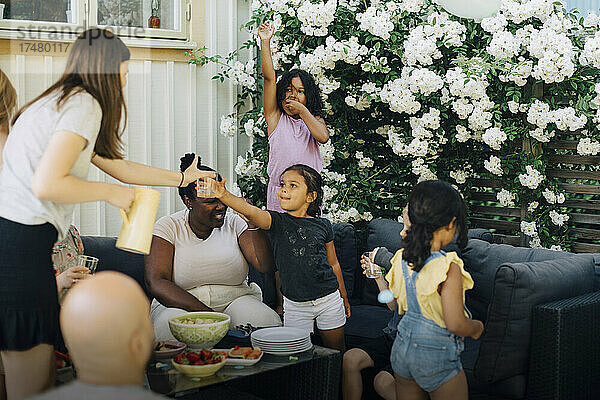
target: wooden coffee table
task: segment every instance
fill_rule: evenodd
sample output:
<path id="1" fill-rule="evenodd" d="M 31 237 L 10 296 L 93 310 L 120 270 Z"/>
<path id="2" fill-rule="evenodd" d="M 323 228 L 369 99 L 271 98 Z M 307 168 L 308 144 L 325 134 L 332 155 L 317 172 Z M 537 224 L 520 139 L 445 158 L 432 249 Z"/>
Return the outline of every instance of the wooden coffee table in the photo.
<path id="1" fill-rule="evenodd" d="M 291 356 L 277 356 L 265 354 L 256 365 L 243 367 L 226 365 L 214 375 L 206 378 L 190 378 L 176 371 L 169 362 L 165 362 L 169 367 L 156 369 L 153 362 L 147 371 L 147 384 L 154 391 L 172 397 L 187 399 L 203 398 L 210 393 L 210 400 L 221 398 L 231 400 L 238 398 L 234 393 L 239 393 L 241 399 L 245 394 L 247 399 L 256 398 L 269 399 L 310 400 L 338 400 L 341 375 L 341 355 L 339 351 L 317 346 L 311 350 Z"/>

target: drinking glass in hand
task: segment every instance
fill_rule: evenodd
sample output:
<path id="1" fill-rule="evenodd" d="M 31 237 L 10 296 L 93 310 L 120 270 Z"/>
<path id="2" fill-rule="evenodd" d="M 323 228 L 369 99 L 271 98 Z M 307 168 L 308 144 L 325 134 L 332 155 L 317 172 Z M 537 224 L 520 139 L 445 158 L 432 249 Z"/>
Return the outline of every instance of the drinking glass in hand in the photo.
<path id="1" fill-rule="evenodd" d="M 97 266 L 99 259 L 95 257 L 84 255 L 78 255 L 77 258 L 77 266 L 82 266 L 88 268 L 91 274 L 95 274 Z"/>
<path id="2" fill-rule="evenodd" d="M 215 185 L 214 180 L 218 179 L 216 172 L 214 176 L 210 179 L 206 178 L 197 180 L 196 189 L 198 197 L 209 198 L 214 197 L 216 192 L 215 191 Z"/>
<path id="3" fill-rule="evenodd" d="M 372 257 L 372 252 L 364 252 L 362 256 L 361 262 L 367 278 L 379 278 L 382 274 L 381 270 L 379 266 L 373 262 Z"/>

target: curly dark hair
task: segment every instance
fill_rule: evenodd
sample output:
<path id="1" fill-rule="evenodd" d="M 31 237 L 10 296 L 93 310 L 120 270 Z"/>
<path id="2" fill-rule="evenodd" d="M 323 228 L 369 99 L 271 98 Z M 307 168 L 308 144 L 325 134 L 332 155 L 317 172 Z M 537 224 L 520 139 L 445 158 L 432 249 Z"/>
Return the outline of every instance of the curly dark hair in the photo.
<path id="1" fill-rule="evenodd" d="M 457 237 L 457 243 L 461 249 L 466 246 L 467 236 L 466 206 L 462 197 L 452 186 L 445 182 L 437 180 L 431 180 L 418 183 L 411 193 L 408 200 L 408 214 L 411 225 L 405 237 L 402 241 L 403 250 L 403 259 L 412 264 L 412 270 L 420 271 L 431 252 L 431 241 L 436 230 L 449 224 L 455 218 Z"/>
<path id="2" fill-rule="evenodd" d="M 310 204 L 307 210 L 307 214 L 311 216 L 316 217 L 321 214 L 321 208 L 323 200 L 323 183 L 321 175 L 314 169 L 304 164 L 295 164 L 285 169 L 281 175 L 288 171 L 296 171 L 303 177 L 307 186 L 307 193 L 316 192 L 316 199 Z"/>
<path id="3" fill-rule="evenodd" d="M 184 203 L 186 197 L 192 200 L 197 199 L 196 182 L 194 181 L 186 186 L 178 188 L 179 195 Z M 180 171 L 182 172 L 186 170 L 192 163 L 195 157 L 195 153 L 187 153 L 182 157 L 180 159 Z M 216 171 L 210 167 L 201 164 L 201 157 L 198 158 L 197 168 L 202 171 Z M 217 173 L 217 180 L 221 182 L 222 178 L 221 175 Z"/>
<path id="4" fill-rule="evenodd" d="M 285 98 L 287 88 L 291 86 L 293 77 L 299 77 L 301 80 L 304 87 L 306 99 L 306 106 L 307 108 L 313 116 L 322 116 L 323 112 L 323 102 L 321 96 L 320 90 L 311 74 L 301 69 L 293 69 L 284 73 L 276 84 L 276 92 L 277 106 L 282 113 L 285 113 L 282 105 Z"/>

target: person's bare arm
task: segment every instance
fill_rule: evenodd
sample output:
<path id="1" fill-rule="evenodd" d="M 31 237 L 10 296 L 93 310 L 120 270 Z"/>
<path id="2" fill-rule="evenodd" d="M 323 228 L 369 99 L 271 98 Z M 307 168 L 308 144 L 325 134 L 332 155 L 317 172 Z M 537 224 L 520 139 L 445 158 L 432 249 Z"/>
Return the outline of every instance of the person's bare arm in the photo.
<path id="1" fill-rule="evenodd" d="M 32 181 L 32 190 L 35 196 L 42 200 L 46 200 L 58 203 L 80 203 L 98 201 L 106 201 L 119 208 L 127 210 L 134 198 L 134 190 L 125 186 L 99 182 L 92 182 L 72 176 L 70 172 L 87 143 L 86 139 L 76 133 L 68 131 L 57 131 L 52 135 L 36 169 Z"/>
<path id="2" fill-rule="evenodd" d="M 259 28 L 259 36 L 261 40 L 261 66 L 264 80 L 263 85 L 263 109 L 268 128 L 268 135 L 270 135 L 276 128 L 281 113 L 277 105 L 276 90 L 276 76 L 273 64 L 271 52 L 270 41 L 274 33 L 274 29 L 271 22 L 263 23 Z"/>
<path id="3" fill-rule="evenodd" d="M 151 294 L 163 305 L 170 308 L 178 308 L 190 311 L 213 311 L 212 309 L 201 302 L 195 297 L 174 283 L 172 279 L 174 247 L 171 243 L 157 236 L 153 236 L 149 255 L 145 257 L 145 282 Z"/>
<path id="4" fill-rule="evenodd" d="M 248 221 L 257 227 L 267 230 L 271 228 L 271 217 L 270 213 L 250 204 L 244 199 L 231 194 L 225 187 L 226 178 L 219 182 L 207 177 L 205 181 L 210 188 L 214 188 L 215 193 L 214 197 L 218 198 L 226 205 L 235 211 L 245 216 Z"/>
<path id="5" fill-rule="evenodd" d="M 163 169 L 121 159 L 108 159 L 95 154 L 92 159 L 92 163 L 97 167 L 114 178 L 124 183 L 131 184 L 151 186 L 166 186 L 171 187 L 186 186 L 190 183 L 195 181 L 204 177 L 213 177 L 215 172 L 209 171 L 201 171 L 197 169 L 197 157 L 192 163 L 183 173 L 183 182 L 182 180 L 182 172 Z"/>
<path id="6" fill-rule="evenodd" d="M 465 337 L 472 337 L 477 340 L 482 334 L 484 327 L 482 322 L 477 320 L 472 320 L 466 317 L 464 313 L 462 278 L 460 268 L 456 263 L 451 263 L 448 271 L 446 280 L 441 286 L 441 293 L 443 314 L 446 327 L 450 332 L 458 336 Z"/>
<path id="7" fill-rule="evenodd" d="M 256 270 L 265 273 L 273 271 L 274 267 L 273 255 L 269 240 L 266 234 L 266 232 L 251 225 L 238 237 L 238 243 L 245 258 Z"/>
<path id="8" fill-rule="evenodd" d="M 332 241 L 325 244 L 327 253 L 328 262 L 332 268 L 338 282 L 340 294 L 344 302 L 346 316 L 348 319 L 351 315 L 351 311 L 342 273 L 341 268 L 336 255 L 334 242 Z"/>
<path id="9" fill-rule="evenodd" d="M 326 126 L 324 119 L 318 116 L 316 117 L 311 114 L 306 107 L 303 107 L 307 110 L 299 114 L 300 116 L 307 126 L 312 136 L 319 142 L 323 144 L 329 140 L 329 132 Z"/>

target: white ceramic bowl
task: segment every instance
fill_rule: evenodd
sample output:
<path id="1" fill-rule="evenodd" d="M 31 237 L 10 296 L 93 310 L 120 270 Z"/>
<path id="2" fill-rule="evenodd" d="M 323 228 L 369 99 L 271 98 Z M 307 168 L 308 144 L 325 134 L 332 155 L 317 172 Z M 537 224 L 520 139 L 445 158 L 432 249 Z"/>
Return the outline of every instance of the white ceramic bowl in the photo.
<path id="1" fill-rule="evenodd" d="M 173 317 L 169 321 L 169 325 L 171 332 L 177 340 L 186 344 L 192 348 L 199 349 L 201 348 L 210 349 L 224 337 L 228 331 L 230 322 L 230 318 L 227 314 L 214 312 L 192 312 Z M 210 323 L 187 324 L 180 321 L 191 318 L 212 319 L 217 321 Z"/>

